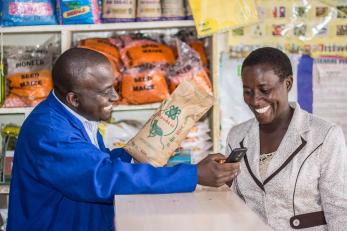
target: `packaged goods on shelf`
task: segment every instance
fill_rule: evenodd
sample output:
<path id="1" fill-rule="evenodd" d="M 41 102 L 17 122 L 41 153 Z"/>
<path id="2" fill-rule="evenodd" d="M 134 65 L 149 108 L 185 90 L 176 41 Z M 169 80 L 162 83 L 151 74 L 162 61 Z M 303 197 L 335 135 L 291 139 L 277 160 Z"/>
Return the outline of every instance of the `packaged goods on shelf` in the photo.
<path id="1" fill-rule="evenodd" d="M 206 43 L 199 40 L 194 37 L 194 33 L 188 30 L 184 32 L 165 33 L 154 31 L 145 31 L 129 33 L 98 33 L 99 38 L 92 37 L 88 39 L 88 34 L 80 34 L 75 37 L 74 43 L 78 46 L 96 50 L 112 58 L 115 65 L 115 78 L 117 83 L 115 87 L 121 97 L 120 104 L 143 104 L 160 102 L 167 98 L 172 91 L 185 79 L 193 78 L 211 92 L 211 83 L 208 74 L 206 54 L 204 50 Z M 175 41 L 179 38 L 191 43 L 191 47 L 184 43 Z M 89 36 L 96 36 L 94 34 Z"/>
<path id="2" fill-rule="evenodd" d="M 192 49 L 198 53 L 202 64 L 202 66 L 203 64 L 206 68 L 208 64 L 204 45 L 202 41 L 197 39 L 190 39 L 187 43 Z"/>
<path id="3" fill-rule="evenodd" d="M 205 51 L 205 47 L 209 46 L 208 45 L 206 42 L 209 40 L 198 39 L 196 36 L 196 35 L 195 31 L 189 30 L 182 30 L 178 32 L 176 36 L 182 41 L 188 44 L 192 49 L 198 53 L 201 61 L 204 66 L 206 67 L 208 66 L 208 62 L 207 55 Z"/>
<path id="4" fill-rule="evenodd" d="M 105 22 L 131 22 L 135 21 L 136 17 L 136 0 L 127 0 L 117 1 L 107 0 L 103 0 L 102 11 L 102 21 Z"/>
<path id="5" fill-rule="evenodd" d="M 100 18 L 98 0 L 57 0 L 57 6 L 59 18 L 59 23 L 62 24 L 93 24 L 100 23 Z"/>
<path id="6" fill-rule="evenodd" d="M 180 84 L 173 94 L 161 104 L 160 108 L 155 112 L 136 136 L 128 142 L 124 148 L 138 161 L 142 162 L 149 163 L 155 166 L 162 166 L 166 164 L 168 160 L 173 154 L 194 124 L 212 107 L 213 101 L 213 96 L 193 80 L 186 80 Z"/>
<path id="7" fill-rule="evenodd" d="M 197 124 L 192 127 L 187 135 L 187 138 L 199 137 L 205 135 L 203 134 L 207 134 L 211 131 L 210 130 L 207 119 L 206 121 L 195 123 Z"/>
<path id="8" fill-rule="evenodd" d="M 197 163 L 207 155 L 208 155 L 213 145 L 212 143 L 210 133 L 209 135 L 210 130 L 207 119 L 203 120 L 205 121 L 198 122 L 194 125 L 187 135 L 185 139 L 181 144 L 180 149 L 179 149 L 181 153 L 185 153 L 190 155 L 191 157 L 191 162 L 193 163 Z"/>
<path id="9" fill-rule="evenodd" d="M 131 34 L 133 33 L 125 33 L 127 34 L 122 34 L 118 35 L 108 38 L 110 42 L 116 46 L 121 50 L 127 47 L 129 47 L 130 44 L 138 40 L 140 40 L 144 39 L 144 43 L 148 40 L 150 41 L 148 42 L 155 41 L 154 39 L 150 39 L 146 38 L 145 37 L 143 34 L 139 33 Z M 135 43 L 134 46 L 139 45 Z"/>
<path id="10" fill-rule="evenodd" d="M 14 155 L 14 150 L 12 151 L 7 151 L 5 155 L 4 164 L 4 182 L 9 182 L 11 178 L 12 170 L 13 161 Z"/>
<path id="11" fill-rule="evenodd" d="M 92 49 L 102 53 L 107 56 L 111 56 L 109 57 L 112 58 L 119 70 L 120 69 L 121 69 L 122 64 L 121 66 L 120 54 L 118 48 L 110 42 L 109 41 L 107 38 L 88 38 L 90 39 L 85 39 L 80 41 L 79 44 L 80 47 L 84 47 Z"/>
<path id="12" fill-rule="evenodd" d="M 14 124 L 0 124 L 1 126 L 1 140 L 0 171 L 0 182 L 3 183 L 9 180 L 11 176 L 12 164 L 13 158 L 13 154 L 17 140 L 20 128 L 20 127 Z"/>
<path id="13" fill-rule="evenodd" d="M 189 0 L 185 0 L 186 15 L 186 19 L 191 20 L 193 19 L 192 12 L 189 2 Z"/>
<path id="14" fill-rule="evenodd" d="M 162 63 L 163 64 L 175 64 L 175 59 L 174 54 L 171 48 L 163 44 L 154 41 L 143 39 L 138 40 L 133 40 L 121 50 L 121 56 L 124 63 L 127 68 L 135 67 L 144 64 L 149 64 L 147 63 L 153 64 L 157 63 L 158 64 Z"/>
<path id="15" fill-rule="evenodd" d="M 138 0 L 137 3 L 137 16 L 136 20 L 139 21 L 151 21 L 160 20 L 162 15 L 161 10 L 161 0 Z"/>
<path id="16" fill-rule="evenodd" d="M 1 1 L 2 5 L 2 22 L 3 26 L 17 26 L 40 25 L 48 25 L 57 24 L 55 13 L 55 1 L 51 0 L 8 0 L 4 1 Z"/>
<path id="17" fill-rule="evenodd" d="M 185 43 L 177 39 L 178 58 L 175 64 L 169 67 L 168 74 L 169 84 L 169 88 L 171 92 L 183 81 L 187 79 L 192 79 L 206 89 L 207 91 L 212 92 L 212 85 L 207 73 L 205 69 L 202 64 L 199 54 L 190 47 Z"/>
<path id="18" fill-rule="evenodd" d="M 111 43 L 110 43 L 108 39 L 102 38 L 91 38 L 89 39 L 81 40 L 78 45 L 79 47 L 91 49 L 99 52 L 106 56 L 110 61 L 112 65 L 114 71 L 115 79 L 114 85 L 116 89 L 118 87 L 121 80 L 121 71 L 123 67 L 122 61 L 121 60 L 119 51 L 117 47 Z"/>
<path id="19" fill-rule="evenodd" d="M 9 93 L 5 98 L 4 107 L 28 107 L 36 105 L 49 95 L 49 93 L 53 86 L 51 75 L 52 61 L 52 54 L 48 48 L 24 47 L 12 47 L 8 49 L 6 57 L 7 71 L 6 79 L 8 87 Z"/>
<path id="20" fill-rule="evenodd" d="M 143 125 L 141 122 L 134 120 L 122 120 L 115 123 L 103 123 L 100 125 L 103 136 L 103 139 L 107 148 L 111 148 L 110 149 L 123 147 L 131 138 L 133 138 Z"/>
<path id="21" fill-rule="evenodd" d="M 166 76 L 164 71 L 160 67 L 152 65 L 145 65 L 135 68 L 131 68 L 126 71 L 122 77 L 121 92 L 122 99 L 124 103 L 133 104 L 143 104 L 150 103 L 161 102 L 169 96 L 169 92 L 166 80 Z"/>
<path id="22" fill-rule="evenodd" d="M 184 0 L 162 0 L 162 18 L 168 20 L 181 20 L 185 19 L 186 14 L 185 9 Z"/>
<path id="23" fill-rule="evenodd" d="M 206 142 L 212 138 L 209 136 L 200 136 L 198 137 L 194 137 L 188 138 L 183 141 L 181 145 L 182 148 L 186 150 L 190 150 L 199 154 L 205 151 L 208 151 L 212 146 L 212 142 Z"/>

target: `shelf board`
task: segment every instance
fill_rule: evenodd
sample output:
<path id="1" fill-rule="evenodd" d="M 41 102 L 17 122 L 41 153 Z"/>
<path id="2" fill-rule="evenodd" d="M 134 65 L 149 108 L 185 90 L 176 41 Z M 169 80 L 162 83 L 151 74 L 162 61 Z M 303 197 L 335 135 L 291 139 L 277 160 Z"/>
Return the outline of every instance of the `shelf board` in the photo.
<path id="1" fill-rule="evenodd" d="M 139 22 L 114 23 L 92 24 L 66 25 L 48 25 L 30 26 L 8 27 L 1 27 L 0 29 L 2 33 L 41 33 L 54 32 L 71 31 L 75 32 L 92 31 L 120 30 L 148 29 L 154 29 L 175 28 L 194 27 L 194 21 L 190 20 L 178 20 L 176 21 L 161 21 Z"/>
<path id="2" fill-rule="evenodd" d="M 34 108 L 29 107 L 25 108 L 24 107 L 22 108 L 0 108 L 0 114 L 25 114 L 31 111 Z"/>
<path id="3" fill-rule="evenodd" d="M 152 104 L 134 105 L 120 105 L 114 106 L 113 111 L 129 111 L 146 110 L 154 110 L 160 107 L 160 103 L 152 103 Z"/>
<path id="4" fill-rule="evenodd" d="M 113 111 L 128 111 L 147 110 L 154 110 L 160 107 L 160 103 L 151 103 L 153 104 L 135 105 L 118 105 L 113 107 Z M 0 108 L 0 115 L 3 114 L 27 114 L 31 112 L 33 108 L 29 107 L 25 108 Z"/>

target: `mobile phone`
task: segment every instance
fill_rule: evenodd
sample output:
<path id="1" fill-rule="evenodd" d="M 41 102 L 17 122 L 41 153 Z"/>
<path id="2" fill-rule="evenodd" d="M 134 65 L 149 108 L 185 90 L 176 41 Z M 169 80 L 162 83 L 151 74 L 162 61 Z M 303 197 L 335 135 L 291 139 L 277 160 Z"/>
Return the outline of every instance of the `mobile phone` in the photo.
<path id="1" fill-rule="evenodd" d="M 245 148 L 238 148 L 232 149 L 231 153 L 230 154 L 227 158 L 225 162 L 227 163 L 231 163 L 240 162 L 241 160 L 245 155 L 247 151 L 247 148 L 243 147 Z"/>

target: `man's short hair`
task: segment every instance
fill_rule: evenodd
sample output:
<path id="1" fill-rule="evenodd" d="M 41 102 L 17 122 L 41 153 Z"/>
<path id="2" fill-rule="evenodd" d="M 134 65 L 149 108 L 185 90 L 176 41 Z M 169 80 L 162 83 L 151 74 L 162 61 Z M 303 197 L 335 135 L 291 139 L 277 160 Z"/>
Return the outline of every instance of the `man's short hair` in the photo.
<path id="1" fill-rule="evenodd" d="M 98 65 L 103 64 L 109 62 L 107 58 L 102 54 L 92 50 L 84 48 L 71 48 L 61 54 L 53 66 L 52 73 L 53 82 L 54 90 L 58 92 L 63 95 L 79 87 L 80 81 L 87 77 L 87 68 L 94 67 Z"/>

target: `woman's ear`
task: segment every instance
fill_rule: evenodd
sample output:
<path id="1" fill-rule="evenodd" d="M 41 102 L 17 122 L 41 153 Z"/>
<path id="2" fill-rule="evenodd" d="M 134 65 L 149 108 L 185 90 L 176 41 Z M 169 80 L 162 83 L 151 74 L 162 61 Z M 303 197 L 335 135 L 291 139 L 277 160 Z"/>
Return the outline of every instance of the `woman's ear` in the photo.
<path id="1" fill-rule="evenodd" d="M 285 81 L 286 86 L 288 93 L 291 89 L 293 84 L 293 76 L 288 76 Z"/>
<path id="2" fill-rule="evenodd" d="M 68 105 L 74 108 L 78 108 L 79 104 L 79 102 L 78 95 L 76 93 L 72 92 L 68 92 L 66 95 L 65 99 Z"/>

